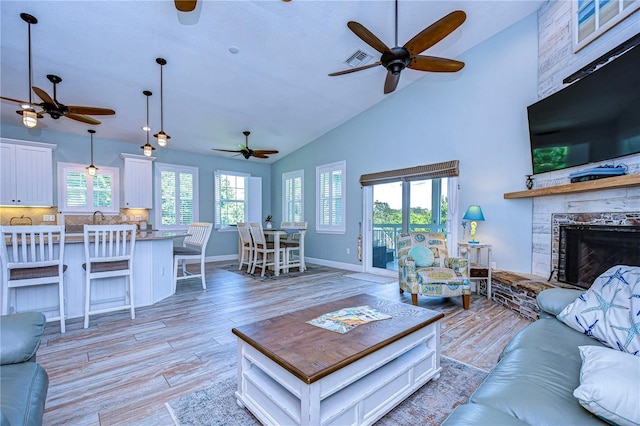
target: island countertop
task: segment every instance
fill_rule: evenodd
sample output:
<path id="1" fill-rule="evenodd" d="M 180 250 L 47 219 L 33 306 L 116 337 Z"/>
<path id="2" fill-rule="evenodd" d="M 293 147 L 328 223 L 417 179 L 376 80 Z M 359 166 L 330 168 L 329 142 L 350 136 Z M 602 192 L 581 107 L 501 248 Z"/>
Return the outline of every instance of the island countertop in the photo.
<path id="1" fill-rule="evenodd" d="M 189 235 L 187 232 L 181 231 L 165 231 L 154 230 L 150 231 L 138 231 L 136 234 L 136 241 L 148 241 L 163 240 L 181 238 L 185 237 Z M 65 244 L 84 243 L 84 233 L 65 233 Z"/>

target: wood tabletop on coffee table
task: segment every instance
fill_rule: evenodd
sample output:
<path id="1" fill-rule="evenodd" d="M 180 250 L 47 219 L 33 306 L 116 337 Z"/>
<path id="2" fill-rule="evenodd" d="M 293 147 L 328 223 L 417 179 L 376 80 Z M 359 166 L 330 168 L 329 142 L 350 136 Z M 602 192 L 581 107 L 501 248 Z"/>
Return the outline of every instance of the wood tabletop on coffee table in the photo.
<path id="1" fill-rule="evenodd" d="M 307 384 L 312 383 L 332 373 L 413 332 L 441 319 L 444 315 L 438 312 L 406 304 L 378 298 L 363 293 L 352 297 L 314 306 L 232 329 L 234 334 Z M 375 321 L 358 326 L 346 333 L 342 334 L 311 325 L 305 322 L 327 313 L 341 309 L 365 305 L 390 315 L 391 319 Z"/>

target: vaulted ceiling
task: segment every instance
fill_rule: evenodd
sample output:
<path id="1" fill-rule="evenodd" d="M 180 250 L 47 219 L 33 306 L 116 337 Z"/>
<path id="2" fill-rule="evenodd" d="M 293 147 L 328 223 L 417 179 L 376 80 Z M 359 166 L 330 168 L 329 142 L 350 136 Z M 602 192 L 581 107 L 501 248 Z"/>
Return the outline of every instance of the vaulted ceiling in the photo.
<path id="1" fill-rule="evenodd" d="M 389 0 L 367 1 L 319 1 L 299 0 L 225 1 L 199 0 L 194 12 L 177 12 L 173 1 L 4 1 L 0 2 L 1 22 L 1 73 L 0 90 L 3 97 L 28 100 L 27 24 L 20 18 L 20 13 L 29 13 L 39 20 L 32 28 L 33 84 L 53 95 L 52 85 L 45 76 L 50 73 L 63 78 L 57 89 L 57 100 L 63 104 L 103 107 L 117 111 L 114 116 L 94 116 L 103 123 L 96 127 L 66 118 L 55 120 L 48 116 L 39 120 L 38 129 L 82 135 L 94 127 L 97 138 L 117 140 L 142 145 L 145 139 L 146 100 L 142 90 L 150 90 L 150 123 L 153 134 L 160 130 L 160 67 L 155 58 L 164 57 L 168 63 L 163 67 L 164 131 L 171 136 L 169 148 L 211 155 L 233 156 L 211 148 L 235 149 L 245 141 L 242 131 L 251 130 L 249 145 L 255 149 L 276 149 L 281 152 L 267 160 L 250 160 L 272 162 L 311 141 L 394 94 L 383 95 L 386 71 L 382 66 L 331 78 L 327 74 L 350 68 L 344 61 L 359 49 L 373 56 L 370 63 L 377 61 L 381 55 L 355 35 L 346 25 L 351 20 L 359 22 L 390 47 L 394 46 L 395 32 L 394 2 Z M 462 26 L 423 54 L 455 59 L 466 51 L 538 9 L 544 1 L 398 1 L 398 45 L 402 45 L 416 34 L 453 10 L 464 10 L 468 16 Z M 21 126 L 17 104 L 1 101 L 1 123 Z M 420 78 L 428 78 L 428 73 L 404 69 L 397 90 L 411 90 L 410 84 Z M 455 84 L 455 79 L 433 84 Z"/>

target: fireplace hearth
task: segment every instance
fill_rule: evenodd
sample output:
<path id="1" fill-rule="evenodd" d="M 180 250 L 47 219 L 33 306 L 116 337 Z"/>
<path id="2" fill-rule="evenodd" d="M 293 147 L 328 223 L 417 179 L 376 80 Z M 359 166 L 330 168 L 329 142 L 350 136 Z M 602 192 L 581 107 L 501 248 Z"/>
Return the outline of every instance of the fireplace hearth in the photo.
<path id="1" fill-rule="evenodd" d="M 560 225 L 559 236 L 558 280 L 570 284 L 583 288 L 588 289 L 596 278 L 611 267 L 619 264 L 624 265 L 640 265 L 640 226 L 583 225 L 573 225 Z"/>

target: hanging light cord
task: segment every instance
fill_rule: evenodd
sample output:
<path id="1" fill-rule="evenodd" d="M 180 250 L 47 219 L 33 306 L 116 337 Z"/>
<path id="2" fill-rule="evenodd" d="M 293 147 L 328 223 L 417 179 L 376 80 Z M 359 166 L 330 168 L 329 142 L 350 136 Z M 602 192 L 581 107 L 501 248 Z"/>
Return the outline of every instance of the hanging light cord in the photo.
<path id="1" fill-rule="evenodd" d="M 149 135 L 150 131 L 149 124 L 149 96 L 151 95 L 147 95 L 145 92 L 146 98 L 146 126 L 148 130 L 146 130 L 146 143 L 149 144 Z"/>
<path id="2" fill-rule="evenodd" d="M 31 41 L 31 23 L 28 23 L 28 44 L 29 56 L 28 60 L 29 74 L 29 87 L 28 91 L 29 95 L 29 108 L 32 108 L 32 64 Z"/>
<path id="3" fill-rule="evenodd" d="M 163 132 L 163 65 L 161 65 L 161 90 L 160 94 L 161 110 L 161 132 Z"/>

